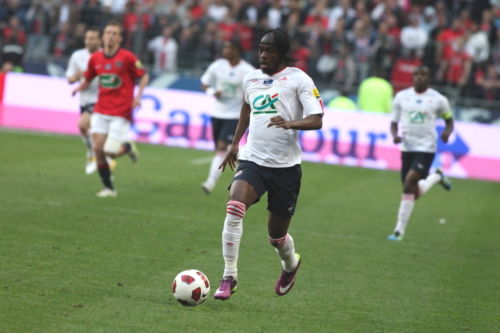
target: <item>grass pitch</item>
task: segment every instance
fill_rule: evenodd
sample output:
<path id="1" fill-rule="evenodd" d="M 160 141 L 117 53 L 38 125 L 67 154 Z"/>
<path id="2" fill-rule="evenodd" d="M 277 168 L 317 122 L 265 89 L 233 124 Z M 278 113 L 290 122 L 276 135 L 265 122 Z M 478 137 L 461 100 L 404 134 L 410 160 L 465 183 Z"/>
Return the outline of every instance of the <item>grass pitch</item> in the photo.
<path id="1" fill-rule="evenodd" d="M 141 160 L 133 166 L 127 158 L 120 159 L 115 176 L 117 199 L 94 197 L 101 185 L 97 175 L 84 175 L 84 150 L 79 138 L 2 131 L 0 136 L 0 332 L 454 332 L 500 332 L 500 265 L 499 208 L 500 184 L 454 179 L 452 192 L 447 193 L 437 185 L 416 204 L 404 241 L 400 243 L 385 240 L 394 227 L 400 196 L 399 175 L 394 172 L 305 163 L 302 191 L 290 231 L 303 260 L 294 289 L 284 297 L 274 295 L 274 285 L 280 273 L 279 259 L 267 241 L 265 200 L 251 208 L 245 217 L 243 238 L 240 251 L 238 292 L 227 302 L 215 301 L 212 296 L 200 307 L 184 308 L 171 297 L 171 282 L 178 272 L 191 268 L 202 270 L 209 278 L 214 292 L 222 275 L 221 234 L 231 173 L 224 174 L 215 191 L 209 196 L 202 195 L 199 186 L 208 173 L 208 164 L 199 164 L 211 156 L 210 152 L 140 144 Z"/>

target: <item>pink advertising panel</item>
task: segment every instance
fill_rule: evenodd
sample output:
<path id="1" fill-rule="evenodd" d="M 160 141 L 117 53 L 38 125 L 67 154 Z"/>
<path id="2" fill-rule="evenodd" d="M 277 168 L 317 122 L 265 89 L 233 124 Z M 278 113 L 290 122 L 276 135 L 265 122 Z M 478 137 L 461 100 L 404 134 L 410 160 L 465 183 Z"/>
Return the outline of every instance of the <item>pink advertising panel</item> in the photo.
<path id="1" fill-rule="evenodd" d="M 304 154 L 304 160 L 324 163 L 384 169 L 400 169 L 400 156 L 399 147 L 393 144 L 389 130 L 390 118 L 386 115 L 355 112 L 350 113 L 325 109 L 323 129 L 316 131 L 302 132 L 300 136 Z M 201 93 L 151 88 L 147 88 L 144 94 L 141 108 L 135 111 L 129 137 L 140 142 L 209 150 L 213 149 L 210 121 L 210 112 L 213 102 L 213 98 Z M 3 102 L 0 106 L 0 126 L 51 132 L 73 134 L 78 134 L 77 122 L 79 114 L 78 97 L 71 97 L 71 87 L 64 79 L 33 75 L 9 73 L 5 79 Z M 438 151 L 433 167 L 442 166 L 448 175 L 456 177 L 500 181 L 500 150 L 494 146 L 500 141 L 500 127 L 487 125 L 458 122 L 449 143 L 438 142 Z M 443 124 L 437 123 L 437 131 L 443 130 Z"/>

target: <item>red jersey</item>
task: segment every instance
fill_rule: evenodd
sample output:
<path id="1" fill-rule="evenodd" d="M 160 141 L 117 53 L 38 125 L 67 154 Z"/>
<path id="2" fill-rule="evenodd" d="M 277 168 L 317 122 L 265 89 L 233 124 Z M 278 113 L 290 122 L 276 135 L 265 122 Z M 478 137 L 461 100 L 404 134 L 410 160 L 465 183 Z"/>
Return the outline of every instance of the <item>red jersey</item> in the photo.
<path id="1" fill-rule="evenodd" d="M 89 60 L 88 68 L 84 75 L 87 80 L 91 81 L 94 77 L 99 76 L 99 91 L 98 100 L 94 108 L 95 112 L 107 115 L 118 116 L 131 120 L 132 106 L 134 95 L 135 79 L 143 76 L 145 71 L 141 63 L 132 52 L 120 48 L 113 56 L 107 57 L 102 50 L 94 53 Z"/>
<path id="2" fill-rule="evenodd" d="M 464 71 L 464 64 L 472 59 L 468 53 L 464 51 L 456 51 L 452 53 L 449 59 L 449 65 L 446 74 L 446 80 L 451 83 L 457 84 L 460 80 L 462 76 Z"/>

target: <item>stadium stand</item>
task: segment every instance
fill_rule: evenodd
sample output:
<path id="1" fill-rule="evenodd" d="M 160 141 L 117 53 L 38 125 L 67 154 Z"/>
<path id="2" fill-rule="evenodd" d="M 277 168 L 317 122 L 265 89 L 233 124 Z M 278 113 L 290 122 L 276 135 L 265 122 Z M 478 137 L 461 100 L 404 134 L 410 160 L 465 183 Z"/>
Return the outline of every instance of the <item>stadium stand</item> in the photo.
<path id="1" fill-rule="evenodd" d="M 433 86 L 450 97 L 457 119 L 491 123 L 500 123 L 500 0 L 494 0 L 307 0 L 52 0 L 0 0 L 0 54 L 3 72 L 11 70 L 58 75 L 73 51 L 82 48 L 85 29 L 91 26 L 103 27 L 110 20 L 119 19 L 124 25 L 124 47 L 131 50 L 140 57 L 154 75 L 170 74 L 171 79 L 164 79 L 159 82 L 171 82 L 184 77 L 194 82 L 210 63 L 219 57 L 222 43 L 230 38 L 239 40 L 244 52 L 243 57 L 252 64 L 258 65 L 254 50 L 259 36 L 265 29 L 280 27 L 295 37 L 298 42 L 294 50 L 294 57 L 298 59 L 297 66 L 307 72 L 323 90 L 332 91 L 330 97 L 346 93 L 355 99 L 360 84 L 374 73 L 379 73 L 392 84 L 397 91 L 411 84 L 411 71 L 420 63 L 427 64 L 435 75 Z"/>

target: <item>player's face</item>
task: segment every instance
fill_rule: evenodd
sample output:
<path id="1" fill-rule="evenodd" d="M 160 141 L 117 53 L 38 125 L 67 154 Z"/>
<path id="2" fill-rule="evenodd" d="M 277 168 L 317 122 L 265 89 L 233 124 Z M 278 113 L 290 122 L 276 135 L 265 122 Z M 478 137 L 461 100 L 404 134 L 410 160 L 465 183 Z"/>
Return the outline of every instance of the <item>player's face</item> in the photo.
<path id="1" fill-rule="evenodd" d="M 259 45 L 258 54 L 261 70 L 265 73 L 269 75 L 276 73 L 281 61 L 277 48 L 273 44 L 273 38 L 272 34 L 266 34 L 262 39 Z"/>
<path id="2" fill-rule="evenodd" d="M 225 42 L 222 50 L 222 54 L 223 58 L 228 59 L 230 59 L 234 57 L 235 51 L 234 49 L 229 42 Z"/>
<path id="3" fill-rule="evenodd" d="M 428 70 L 429 69 L 421 68 L 417 68 L 413 73 L 413 82 L 414 86 L 418 91 L 422 91 L 427 89 L 429 87 L 430 81 L 430 74 Z"/>
<path id="4" fill-rule="evenodd" d="M 97 31 L 87 31 L 85 35 L 85 47 L 90 51 L 88 52 L 92 53 L 96 52 L 99 48 L 101 44 L 101 40 Z"/>
<path id="5" fill-rule="evenodd" d="M 103 41 L 105 46 L 112 47 L 116 47 L 116 46 L 121 44 L 122 40 L 121 31 L 121 29 L 117 26 L 110 25 L 105 28 L 103 35 Z"/>

